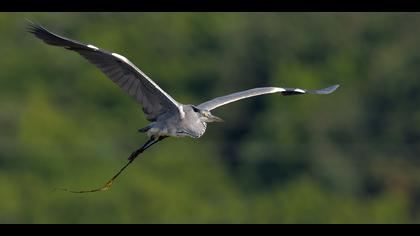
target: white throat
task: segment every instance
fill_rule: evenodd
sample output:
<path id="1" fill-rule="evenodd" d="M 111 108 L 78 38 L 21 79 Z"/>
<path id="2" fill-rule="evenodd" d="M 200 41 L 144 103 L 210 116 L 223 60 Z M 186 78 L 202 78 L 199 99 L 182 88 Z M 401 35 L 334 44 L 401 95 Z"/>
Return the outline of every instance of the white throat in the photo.
<path id="1" fill-rule="evenodd" d="M 180 106 L 178 106 L 179 111 L 180 115 L 180 118 L 183 119 L 185 118 L 185 113 L 182 105 Z"/>

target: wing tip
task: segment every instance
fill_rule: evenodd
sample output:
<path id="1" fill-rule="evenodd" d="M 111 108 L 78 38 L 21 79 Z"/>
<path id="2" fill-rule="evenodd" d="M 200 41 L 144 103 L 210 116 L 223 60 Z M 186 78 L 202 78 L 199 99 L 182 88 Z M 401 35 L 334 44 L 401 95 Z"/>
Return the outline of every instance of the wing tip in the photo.
<path id="1" fill-rule="evenodd" d="M 38 23 L 26 18 L 26 23 L 25 28 L 27 31 L 27 32 L 35 34 L 46 30 Z"/>
<path id="2" fill-rule="evenodd" d="M 325 91 L 325 94 L 329 94 L 333 92 L 339 88 L 341 86 L 338 84 L 331 86 L 324 89 L 322 90 Z"/>
<path id="3" fill-rule="evenodd" d="M 340 87 L 340 86 L 341 85 L 338 84 L 325 88 L 317 90 L 308 90 L 307 93 L 312 94 L 330 94 L 332 93 Z"/>
<path id="4" fill-rule="evenodd" d="M 27 23 L 26 22 L 25 28 L 27 32 L 32 34 L 38 38 L 49 44 L 54 45 L 54 40 L 53 40 L 56 36 L 50 32 L 40 24 L 29 19 L 26 19 Z"/>
<path id="5" fill-rule="evenodd" d="M 42 26 L 41 24 L 28 19 L 25 20 L 27 21 L 26 28 L 27 32 L 31 33 L 32 34 L 36 37 L 41 40 L 45 43 L 53 46 L 57 46 L 72 50 L 76 48 L 78 48 L 85 49 L 87 46 L 83 44 L 76 41 L 71 40 L 55 34 L 51 32 Z"/>

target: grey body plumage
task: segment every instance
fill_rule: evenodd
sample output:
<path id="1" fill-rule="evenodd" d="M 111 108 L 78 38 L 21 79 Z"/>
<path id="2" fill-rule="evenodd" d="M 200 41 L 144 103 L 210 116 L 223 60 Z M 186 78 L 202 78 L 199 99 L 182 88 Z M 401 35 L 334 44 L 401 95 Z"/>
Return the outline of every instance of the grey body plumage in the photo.
<path id="1" fill-rule="evenodd" d="M 131 154 L 129 158 L 129 163 L 125 166 L 102 188 L 88 191 L 73 191 L 78 193 L 87 192 L 101 191 L 109 189 L 112 183 L 119 174 L 141 153 L 149 147 L 167 137 L 189 137 L 198 138 L 202 136 L 206 129 L 206 123 L 223 121 L 209 112 L 216 108 L 241 99 L 272 93 L 279 93 L 282 95 L 317 94 L 327 94 L 331 93 L 337 89 L 338 85 L 319 90 L 308 90 L 295 88 L 268 87 L 251 89 L 216 98 L 198 105 L 185 105 L 178 102 L 169 95 L 145 74 L 126 58 L 116 53 L 112 53 L 90 44 L 85 44 L 54 34 L 38 24 L 29 22 L 27 26 L 27 30 L 46 43 L 54 46 L 58 46 L 78 53 L 98 68 L 109 78 L 131 96 L 133 96 L 142 107 L 146 118 L 151 122 L 149 125 L 139 130 L 147 134 L 151 138 L 145 144 Z"/>
<path id="2" fill-rule="evenodd" d="M 180 113 L 168 113 L 157 118 L 157 120 L 151 123 L 139 131 L 146 133 L 150 137 L 168 136 L 177 137 L 184 137 L 188 136 L 193 138 L 197 138 L 201 137 L 204 133 L 206 128 L 206 120 L 204 115 L 202 115 L 200 110 L 195 110 L 193 105 L 180 105 L 180 108 L 184 114 L 182 117 Z"/>

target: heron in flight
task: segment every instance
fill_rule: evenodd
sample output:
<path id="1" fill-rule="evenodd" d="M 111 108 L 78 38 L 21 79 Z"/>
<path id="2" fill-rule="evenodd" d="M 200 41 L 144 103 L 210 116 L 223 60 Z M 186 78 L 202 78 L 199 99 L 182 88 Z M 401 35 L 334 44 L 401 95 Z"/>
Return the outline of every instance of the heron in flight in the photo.
<path id="1" fill-rule="evenodd" d="M 91 44 L 86 44 L 60 36 L 49 31 L 40 25 L 29 21 L 27 26 L 27 30 L 46 43 L 50 45 L 61 47 L 78 53 L 98 68 L 110 79 L 129 94 L 134 97 L 141 106 L 147 120 L 151 122 L 145 127 L 138 130 L 147 134 L 149 140 L 130 155 L 128 159 L 128 163 L 121 168 L 103 187 L 91 190 L 79 191 L 75 191 L 62 188 L 61 190 L 77 193 L 82 193 L 102 191 L 108 190 L 116 178 L 121 174 L 123 170 L 135 160 L 137 156 L 153 145 L 168 137 L 185 137 L 200 138 L 206 131 L 207 123 L 214 122 L 221 122 L 222 119 L 212 114 L 211 111 L 221 106 L 243 99 L 266 94 L 277 93 L 287 96 L 291 95 L 312 94 L 329 94 L 336 90 L 340 85 L 336 85 L 318 90 L 309 90 L 298 88 L 268 87 L 255 88 L 215 98 L 198 105 L 184 104 L 178 102 L 168 94 L 144 73 L 125 57 L 116 53 L 107 51 Z"/>

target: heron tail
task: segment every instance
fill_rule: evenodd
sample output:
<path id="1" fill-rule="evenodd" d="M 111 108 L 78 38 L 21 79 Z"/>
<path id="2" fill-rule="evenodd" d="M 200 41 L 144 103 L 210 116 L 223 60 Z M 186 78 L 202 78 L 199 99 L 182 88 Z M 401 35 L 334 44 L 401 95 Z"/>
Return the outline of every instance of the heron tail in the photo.
<path id="1" fill-rule="evenodd" d="M 151 125 L 149 125 L 143 128 L 138 129 L 138 132 L 145 133 L 151 128 Z"/>

